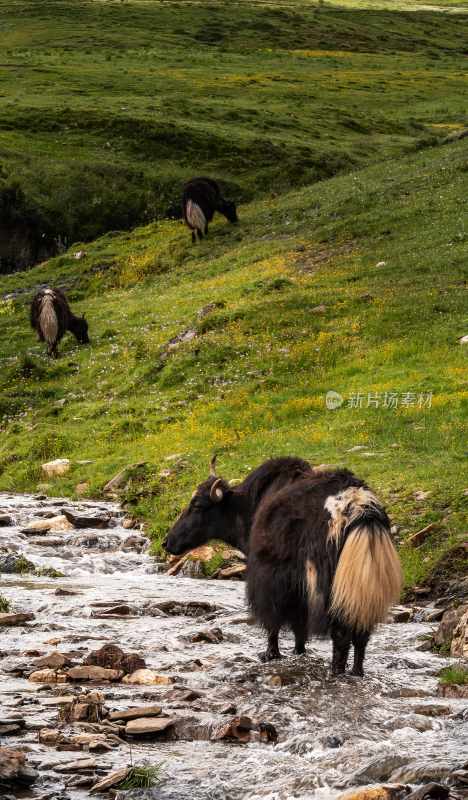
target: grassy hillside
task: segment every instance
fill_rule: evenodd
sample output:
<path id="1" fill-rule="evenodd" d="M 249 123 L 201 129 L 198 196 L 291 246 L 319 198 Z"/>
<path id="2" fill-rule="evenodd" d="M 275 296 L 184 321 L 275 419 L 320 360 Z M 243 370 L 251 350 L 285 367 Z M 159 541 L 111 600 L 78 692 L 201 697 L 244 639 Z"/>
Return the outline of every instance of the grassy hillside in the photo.
<path id="1" fill-rule="evenodd" d="M 440 6 L 458 12 L 464 8 L 453 0 L 435 6 L 416 2 L 329 2 L 305 0 L 258 2 L 215 0 L 196 2 L 168 2 L 151 0 L 0 0 L 0 212 L 29 219 L 49 243 L 55 238 L 69 243 L 160 217 L 178 199 L 181 182 L 195 172 L 221 177 L 234 197 L 246 201 L 278 193 L 416 149 L 464 125 L 466 113 L 466 28 L 459 13 L 440 13 Z M 21 189 L 12 202 L 12 187 Z"/>
<path id="2" fill-rule="evenodd" d="M 65 455 L 75 462 L 70 474 L 45 488 L 52 493 L 72 493 L 80 480 L 89 482 L 88 494 L 94 496 L 117 470 L 134 462 L 147 461 L 147 470 L 133 486 L 136 512 L 149 520 L 156 545 L 196 483 L 206 475 L 209 456 L 216 450 L 225 477 L 239 478 L 269 455 L 296 453 L 318 463 L 346 464 L 381 492 L 400 531 L 407 583 L 421 582 L 439 556 L 461 540 L 466 501 L 462 420 L 466 418 L 466 348 L 457 339 L 468 332 L 464 296 L 467 263 L 468 145 L 467 139 L 373 166 L 302 189 L 242 206 L 238 228 L 218 220 L 207 240 L 193 248 L 187 231 L 177 222 L 161 222 L 127 233 L 107 235 L 85 248 L 87 256 L 77 262 L 71 252 L 27 272 L 2 278 L 1 291 L 24 290 L 0 305 L 1 391 L 0 490 L 43 489 L 40 462 Z M 67 337 L 59 361 L 49 363 L 28 328 L 27 303 L 33 286 L 45 281 L 67 287 L 75 308 L 88 314 L 93 346 L 81 349 Z M 431 522 L 437 523 L 431 536 L 419 550 L 404 544 L 410 535 Z M 327 410 L 324 396 L 331 389 L 343 395 L 341 407 Z M 189 328 L 193 335 L 170 349 L 168 342 Z"/>

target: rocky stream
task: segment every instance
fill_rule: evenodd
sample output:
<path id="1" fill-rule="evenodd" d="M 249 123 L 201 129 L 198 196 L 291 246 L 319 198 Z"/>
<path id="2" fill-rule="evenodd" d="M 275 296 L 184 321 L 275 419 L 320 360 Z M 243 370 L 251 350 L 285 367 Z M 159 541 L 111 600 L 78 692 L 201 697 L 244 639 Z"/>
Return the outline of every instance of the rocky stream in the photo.
<path id="1" fill-rule="evenodd" d="M 5 751 L 0 750 L 0 798 L 33 798 L 37 800 L 80 800 L 93 796 L 170 800 L 331 800 L 343 796 L 378 799 L 404 797 L 425 785 L 417 797 L 466 797 L 468 785 L 468 711 L 465 699 L 437 696 L 438 672 L 452 661 L 421 648 L 436 623 L 423 621 L 440 616 L 431 606 L 393 617 L 412 620 L 382 625 L 370 642 L 366 678 L 333 678 L 329 671 L 331 644 L 327 641 L 311 641 L 306 658 L 288 655 L 281 661 L 261 665 L 256 654 L 263 649 L 263 635 L 247 615 L 243 582 L 166 576 L 164 566 L 149 555 L 143 533 L 123 527 L 123 513 L 116 504 L 0 494 L 0 530 L 1 594 L 10 602 L 10 612 L 0 615 L 0 746 L 17 752 L 17 776 L 8 783 Z M 157 788 L 121 790 L 118 785 L 130 765 L 161 765 Z M 36 566 L 35 574 L 4 573 L 21 554 Z M 292 637 L 283 636 L 283 653 L 292 653 Z M 43 567 L 53 568 L 66 577 L 47 577 Z M 102 780 L 116 770 L 123 770 L 116 779 Z M 427 786 L 431 781 L 445 784 L 437 790 Z"/>

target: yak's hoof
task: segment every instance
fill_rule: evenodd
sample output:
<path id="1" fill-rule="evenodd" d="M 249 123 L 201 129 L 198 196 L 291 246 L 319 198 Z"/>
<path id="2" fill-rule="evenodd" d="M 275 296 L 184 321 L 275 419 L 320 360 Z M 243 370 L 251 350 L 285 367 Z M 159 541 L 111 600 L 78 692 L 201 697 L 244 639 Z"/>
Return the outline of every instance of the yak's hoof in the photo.
<path id="1" fill-rule="evenodd" d="M 282 656 L 278 649 L 277 651 L 266 650 L 265 652 L 259 654 L 259 658 L 262 663 L 265 663 L 271 661 L 277 660 L 282 658 Z"/>
<path id="2" fill-rule="evenodd" d="M 344 667 L 340 667 L 332 666 L 331 671 L 332 675 L 335 677 L 343 676 L 345 673 L 345 669 Z"/>
<path id="3" fill-rule="evenodd" d="M 364 673 L 363 669 L 359 669 L 353 668 L 351 672 L 349 673 L 353 676 L 358 677 L 364 677 Z"/>

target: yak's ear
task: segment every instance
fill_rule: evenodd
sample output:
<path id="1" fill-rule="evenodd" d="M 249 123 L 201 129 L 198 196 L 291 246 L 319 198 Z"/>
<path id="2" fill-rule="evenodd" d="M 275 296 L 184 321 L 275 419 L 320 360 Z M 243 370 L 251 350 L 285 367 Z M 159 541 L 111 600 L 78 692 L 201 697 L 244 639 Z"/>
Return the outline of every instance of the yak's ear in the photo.
<path id="1" fill-rule="evenodd" d="M 225 487 L 223 487 L 223 481 L 220 477 L 213 482 L 210 491 L 210 498 L 213 502 L 217 503 L 221 502 L 224 498 L 225 494 Z"/>

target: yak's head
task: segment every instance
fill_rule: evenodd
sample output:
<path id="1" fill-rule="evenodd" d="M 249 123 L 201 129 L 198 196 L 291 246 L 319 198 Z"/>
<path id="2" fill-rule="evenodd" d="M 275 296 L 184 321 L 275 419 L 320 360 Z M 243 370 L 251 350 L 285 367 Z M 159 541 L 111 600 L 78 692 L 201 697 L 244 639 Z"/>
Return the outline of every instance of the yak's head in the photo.
<path id="1" fill-rule="evenodd" d="M 228 220 L 229 222 L 233 223 L 237 223 L 238 219 L 236 206 L 234 202 L 229 200 L 223 200 L 222 205 L 220 209 L 223 214 Z"/>
<path id="2" fill-rule="evenodd" d="M 230 521 L 227 514 L 227 503 L 232 495 L 232 489 L 228 483 L 215 475 L 214 467 L 215 463 L 215 457 L 211 463 L 211 474 L 209 478 L 198 486 L 192 496 L 190 503 L 181 514 L 162 544 L 168 552 L 175 555 L 180 555 L 191 549 L 199 546 L 214 538 L 221 538 L 221 534 L 229 528 Z"/>
<path id="3" fill-rule="evenodd" d="M 90 340 L 88 334 L 88 323 L 84 315 L 82 317 L 78 317 L 75 322 L 73 331 L 76 337 L 77 341 L 81 344 L 89 344 Z"/>

